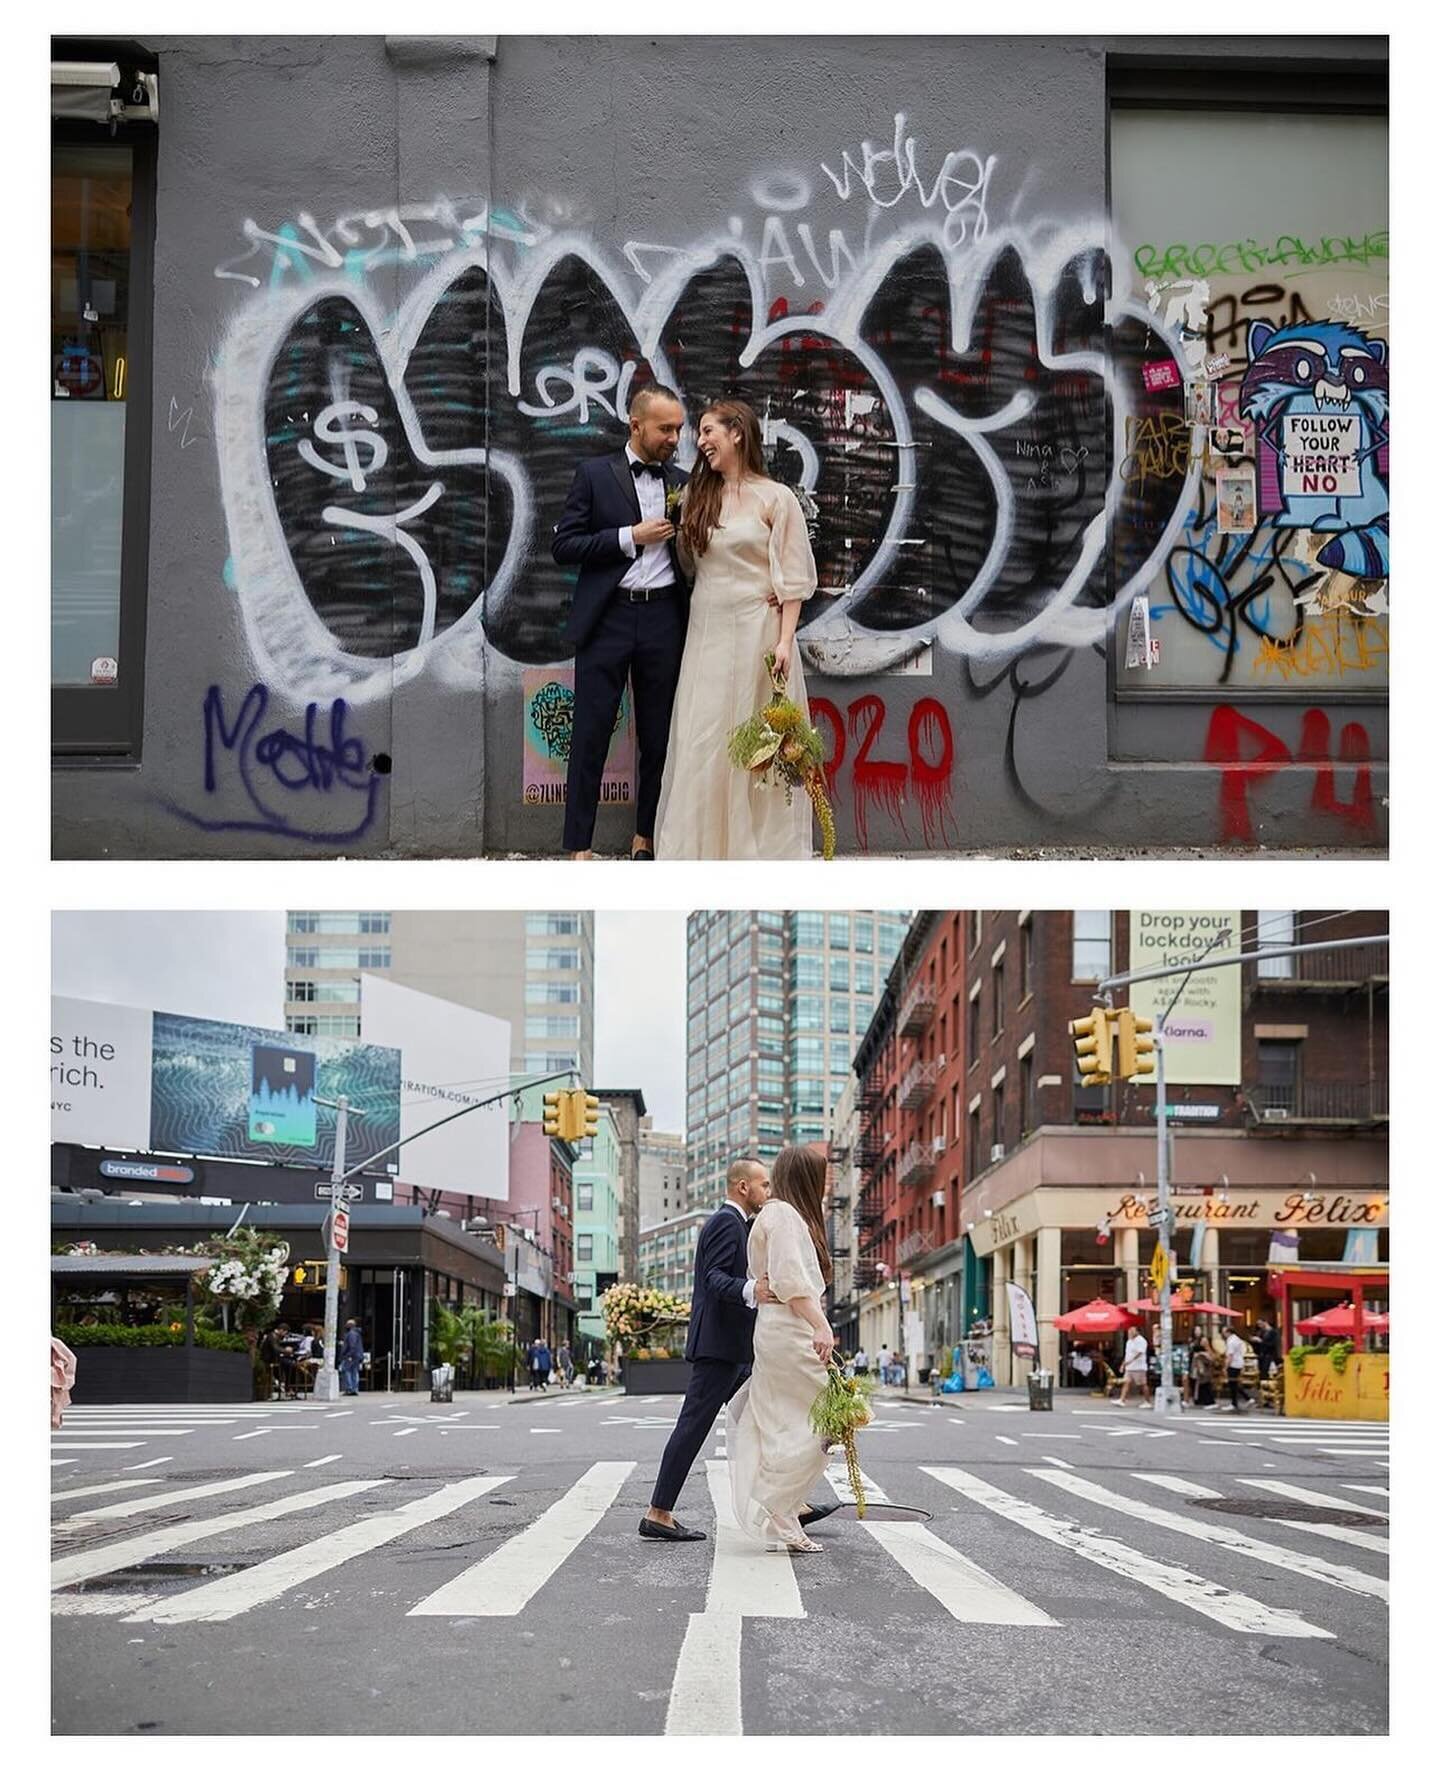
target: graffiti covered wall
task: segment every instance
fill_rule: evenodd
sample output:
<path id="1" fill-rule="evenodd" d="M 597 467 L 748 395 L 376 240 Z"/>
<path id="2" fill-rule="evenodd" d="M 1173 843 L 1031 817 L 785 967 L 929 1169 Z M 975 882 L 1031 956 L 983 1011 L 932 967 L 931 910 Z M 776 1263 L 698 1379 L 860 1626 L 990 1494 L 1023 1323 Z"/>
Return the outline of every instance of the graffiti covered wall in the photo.
<path id="1" fill-rule="evenodd" d="M 91 855 L 473 854 L 556 850 L 567 703 L 566 573 L 551 562 L 548 542 L 577 458 L 623 446 L 628 397 L 651 376 L 679 387 L 689 408 L 734 391 L 760 411 L 773 470 L 814 497 L 820 588 L 801 629 L 845 849 L 1382 841 L 1383 705 L 1327 709 L 1327 688 L 1240 705 L 1217 678 L 1205 697 L 1114 709 L 1128 620 L 1205 522 L 1224 526 L 1190 444 L 1184 324 L 1111 275 L 1105 195 L 1105 57 L 1098 43 L 948 39 L 943 57 L 916 40 L 501 40 L 442 43 L 339 38 L 165 42 L 156 280 L 156 414 L 144 758 L 137 774 L 57 779 L 57 851 Z M 611 754 L 600 844 L 628 837 L 628 720 Z M 1275 500 L 1284 467 L 1256 488 Z"/>

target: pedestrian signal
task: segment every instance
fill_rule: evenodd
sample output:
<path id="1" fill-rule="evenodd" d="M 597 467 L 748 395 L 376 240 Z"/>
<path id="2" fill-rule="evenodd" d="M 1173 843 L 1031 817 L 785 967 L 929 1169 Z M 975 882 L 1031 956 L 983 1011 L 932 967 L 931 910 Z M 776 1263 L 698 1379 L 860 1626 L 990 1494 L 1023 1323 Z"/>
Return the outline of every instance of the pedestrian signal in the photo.
<path id="1" fill-rule="evenodd" d="M 1116 1014 L 1116 1076 L 1124 1081 L 1155 1073 L 1153 1021 L 1136 1015 L 1131 1009 L 1125 1007 Z"/>
<path id="2" fill-rule="evenodd" d="M 1112 1033 L 1111 1016 L 1104 1008 L 1098 1007 L 1087 1017 L 1069 1022 L 1069 1031 L 1075 1042 L 1076 1063 L 1085 1087 L 1109 1084 L 1112 1078 Z"/>

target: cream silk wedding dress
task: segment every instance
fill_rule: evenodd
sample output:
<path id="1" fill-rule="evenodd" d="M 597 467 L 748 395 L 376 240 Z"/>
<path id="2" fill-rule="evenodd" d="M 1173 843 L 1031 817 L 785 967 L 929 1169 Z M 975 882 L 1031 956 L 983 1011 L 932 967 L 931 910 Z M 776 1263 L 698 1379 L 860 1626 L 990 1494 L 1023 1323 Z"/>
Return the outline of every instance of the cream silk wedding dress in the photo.
<path id="1" fill-rule="evenodd" d="M 658 859 L 778 859 L 810 857 L 812 850 L 812 809 L 804 792 L 797 789 L 788 805 L 783 788 L 759 784 L 732 764 L 727 752 L 730 731 L 768 703 L 772 689 L 763 658 L 779 641 L 781 614 L 768 600 L 806 600 L 816 591 L 817 574 L 803 513 L 792 491 L 774 480 L 749 478 L 740 483 L 736 507 L 724 511 L 697 566 L 657 816 Z M 788 677 L 788 694 L 809 717 L 798 643 L 793 648 Z"/>
<path id="2" fill-rule="evenodd" d="M 766 1544 L 805 1544 L 798 1517 L 826 1463 L 826 1449 L 809 1424 L 809 1410 L 826 1383 L 827 1371 L 813 1349 L 811 1327 L 784 1304 L 763 1304 L 756 1309 L 752 1375 L 730 1402 L 727 1441 L 731 1493 L 738 1523 L 747 1536 Z M 786 1302 L 806 1294 L 820 1304 L 824 1289 L 817 1256 L 803 1217 L 791 1204 L 773 1198 L 763 1206 L 748 1236 L 748 1270 L 751 1277 L 765 1276 L 778 1299 Z"/>

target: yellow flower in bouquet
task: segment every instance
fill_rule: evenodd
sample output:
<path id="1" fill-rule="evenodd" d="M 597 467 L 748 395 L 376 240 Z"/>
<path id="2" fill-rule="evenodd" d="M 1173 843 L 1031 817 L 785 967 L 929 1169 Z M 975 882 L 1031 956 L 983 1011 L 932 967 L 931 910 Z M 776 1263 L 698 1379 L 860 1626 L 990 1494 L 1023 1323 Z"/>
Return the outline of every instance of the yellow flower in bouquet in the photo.
<path id="1" fill-rule="evenodd" d="M 734 765 L 755 775 L 756 783 L 784 787 L 788 804 L 795 789 L 805 790 L 821 829 L 823 859 L 833 859 L 836 846 L 833 813 L 825 787 L 824 770 L 825 752 L 822 738 L 788 694 L 783 677 L 778 674 L 774 652 L 767 652 L 765 660 L 773 686 L 770 703 L 731 731 L 728 741 L 728 753 Z"/>

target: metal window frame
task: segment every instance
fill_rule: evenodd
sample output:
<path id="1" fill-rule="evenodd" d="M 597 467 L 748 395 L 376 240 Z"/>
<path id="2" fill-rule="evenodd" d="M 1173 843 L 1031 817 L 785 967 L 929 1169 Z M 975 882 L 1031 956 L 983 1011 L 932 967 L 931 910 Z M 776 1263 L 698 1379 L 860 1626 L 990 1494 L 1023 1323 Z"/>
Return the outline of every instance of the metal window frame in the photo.
<path id="1" fill-rule="evenodd" d="M 118 678 L 114 687 L 51 686 L 52 763 L 63 768 L 138 767 L 142 756 L 152 463 L 154 279 L 158 145 L 156 127 L 146 124 L 120 125 L 105 133 L 94 123 L 54 120 L 51 130 L 52 146 L 66 141 L 101 146 L 107 138 L 132 151 L 132 208 L 127 369 L 128 380 L 122 509 Z"/>
<path id="2" fill-rule="evenodd" d="M 1113 153 L 1112 120 L 1115 109 L 1367 115 L 1389 118 L 1389 63 L 1386 37 L 1358 40 L 1383 47 L 1373 60 L 1340 60 L 1334 56 L 1248 56 L 1242 65 L 1233 57 L 1108 50 L 1106 56 L 1104 187 L 1106 216 L 1113 215 Z M 1106 679 L 1111 751 L 1117 743 L 1117 708 L 1169 704 L 1216 704 L 1295 705 L 1299 696 L 1273 686 L 1238 689 L 1232 685 L 1141 688 L 1126 685 L 1118 661 L 1118 628 L 1113 620 L 1106 641 Z M 1317 696 L 1326 704 L 1389 704 L 1387 688 L 1335 688 Z M 1107 606 L 1113 613 L 1117 591 L 1113 535 L 1107 543 L 1105 561 Z M 1108 383 L 1113 388 L 1115 375 L 1111 326 L 1103 327 Z M 1115 472 L 1113 429 L 1107 431 L 1107 484 Z M 1107 300 L 1114 293 L 1107 254 Z"/>

